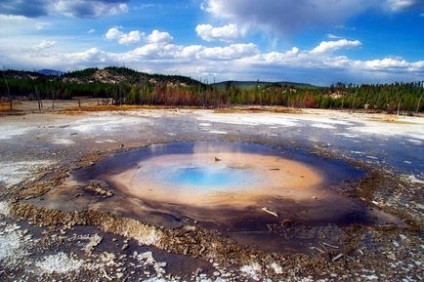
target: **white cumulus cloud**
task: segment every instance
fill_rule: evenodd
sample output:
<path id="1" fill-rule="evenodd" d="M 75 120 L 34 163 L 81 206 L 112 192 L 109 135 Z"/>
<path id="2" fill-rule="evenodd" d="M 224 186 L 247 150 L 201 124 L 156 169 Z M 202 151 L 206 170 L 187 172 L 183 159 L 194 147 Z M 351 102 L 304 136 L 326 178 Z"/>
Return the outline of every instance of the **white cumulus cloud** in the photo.
<path id="1" fill-rule="evenodd" d="M 252 43 L 247 44 L 232 44 L 228 46 L 224 47 L 215 47 L 205 48 L 198 52 L 197 57 L 204 59 L 217 60 L 232 60 L 239 59 L 245 57 L 249 57 L 255 55 L 259 53 L 258 47 Z"/>
<path id="2" fill-rule="evenodd" d="M 322 42 L 316 47 L 312 50 L 311 51 L 312 54 L 320 54 L 332 52 L 342 49 L 356 47 L 362 45 L 360 41 L 356 40 L 355 41 L 351 41 L 344 39 L 339 39 L 341 40 L 333 41 L 324 41 Z"/>
<path id="3" fill-rule="evenodd" d="M 121 31 L 120 27 L 113 27 L 108 30 L 104 35 L 106 39 L 110 40 L 114 40 L 121 44 L 134 44 L 140 42 L 143 37 L 144 37 L 144 33 L 141 32 L 137 30 L 133 31 L 128 32 L 130 33 L 125 33 Z"/>
<path id="4" fill-rule="evenodd" d="M 164 32 L 157 30 L 153 30 L 152 33 L 147 36 L 146 39 L 148 43 L 171 43 L 173 42 L 173 38 L 168 32 Z"/>
<path id="5" fill-rule="evenodd" d="M 84 64 L 92 62 L 96 62 L 101 63 L 106 61 L 108 56 L 109 55 L 105 52 L 97 48 L 91 48 L 85 51 L 70 53 L 65 53 L 63 56 L 71 62 L 78 62 L 79 64 L 84 63 Z"/>
<path id="6" fill-rule="evenodd" d="M 382 59 L 368 60 L 361 62 L 358 64 L 362 64 L 364 68 L 374 70 L 381 70 L 402 69 L 406 69 L 410 67 L 412 65 L 405 60 L 401 58 L 384 58 Z"/>
<path id="7" fill-rule="evenodd" d="M 104 37 L 109 40 L 116 41 L 120 44 L 134 44 L 143 41 L 150 44 L 171 44 L 173 41 L 173 37 L 167 32 L 157 30 L 153 30 L 150 34 L 147 35 L 143 32 L 136 30 L 125 33 L 122 31 L 122 27 L 112 27 L 105 33 Z"/>
<path id="8" fill-rule="evenodd" d="M 105 38 L 109 40 L 118 40 L 122 37 L 123 33 L 119 28 L 115 27 L 113 27 L 108 30 L 105 35 Z"/>
<path id="9" fill-rule="evenodd" d="M 121 44 L 132 44 L 136 43 L 140 41 L 143 35 L 143 34 L 136 30 L 137 31 L 131 31 L 127 34 L 123 34 L 121 38 L 120 38 L 118 42 Z"/>
<path id="10" fill-rule="evenodd" d="M 241 32 L 236 24 L 230 24 L 219 27 L 215 27 L 209 24 L 201 24 L 196 26 L 196 31 L 199 37 L 206 41 L 211 41 L 218 40 L 230 42 L 235 40 L 242 36 L 242 32 Z"/>

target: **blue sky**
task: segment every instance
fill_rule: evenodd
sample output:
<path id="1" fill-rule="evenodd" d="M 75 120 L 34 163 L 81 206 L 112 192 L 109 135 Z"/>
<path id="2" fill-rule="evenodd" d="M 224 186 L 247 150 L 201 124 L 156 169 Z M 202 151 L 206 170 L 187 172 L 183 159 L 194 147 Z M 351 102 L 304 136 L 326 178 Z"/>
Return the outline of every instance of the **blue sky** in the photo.
<path id="1" fill-rule="evenodd" d="M 327 85 L 339 81 L 349 83 L 379 83 L 424 80 L 424 0 L 263 0 L 259 1 L 249 0 L 56 0 L 0 0 L 0 64 L 2 68 L 34 70 L 46 68 L 68 71 L 89 67 L 126 66 L 141 71 L 157 73 L 186 75 L 196 79 L 212 81 L 232 80 L 293 81 Z"/>

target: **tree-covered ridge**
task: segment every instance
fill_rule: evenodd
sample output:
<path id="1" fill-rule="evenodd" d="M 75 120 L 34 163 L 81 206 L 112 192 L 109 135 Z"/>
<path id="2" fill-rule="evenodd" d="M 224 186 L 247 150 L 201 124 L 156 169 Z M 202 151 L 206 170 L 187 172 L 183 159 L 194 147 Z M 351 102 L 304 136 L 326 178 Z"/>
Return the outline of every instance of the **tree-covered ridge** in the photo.
<path id="1" fill-rule="evenodd" d="M 64 80 L 68 80 L 77 79 L 84 82 L 92 82 L 94 81 L 106 83 L 117 83 L 138 84 L 150 82 L 153 83 L 170 82 L 176 84 L 196 85 L 201 83 L 188 77 L 177 75 L 151 74 L 136 71 L 129 68 L 123 67 L 107 67 L 103 69 L 92 68 L 70 72 L 63 75 Z"/>
<path id="2" fill-rule="evenodd" d="M 61 76 L 46 75 L 35 72 L 9 70 L 1 72 L 0 89 L 0 95 L 3 99 L 24 97 L 32 99 L 69 99 L 80 96 L 99 98 L 110 98 L 117 104 L 180 106 L 222 107 L 237 105 L 275 105 L 299 108 L 365 109 L 378 111 L 395 112 L 403 111 L 412 112 L 424 112 L 424 90 L 422 82 L 382 84 L 368 84 L 360 85 L 337 83 L 327 87 L 319 87 L 307 84 L 288 82 L 264 82 L 256 81 L 246 82 L 228 81 L 209 85 L 187 77 L 175 75 L 147 74 L 123 67 L 109 67 L 104 69 L 90 68 L 66 73 Z"/>
<path id="3" fill-rule="evenodd" d="M 172 101 L 165 96 L 167 92 L 165 89 L 172 89 L 169 93 L 173 93 L 177 89 L 195 93 L 194 89 L 204 89 L 205 85 L 197 81 L 187 77 L 175 75 L 150 74 L 139 72 L 123 67 L 109 67 L 103 69 L 93 68 L 89 68 L 66 73 L 61 76 L 46 75 L 36 72 L 19 71 L 13 70 L 0 71 L 1 75 L 0 86 L 0 96 L 7 99 L 9 95 L 15 98 L 19 98 L 26 97 L 32 99 L 69 99 L 80 96 L 99 98 L 112 98 L 116 104 L 120 104 L 124 103 L 129 104 L 140 103 L 163 104 Z M 184 104 L 201 104 L 193 97 L 189 99 L 184 98 Z M 144 92 L 143 97 L 140 93 L 129 95 L 132 88 L 142 88 Z"/>

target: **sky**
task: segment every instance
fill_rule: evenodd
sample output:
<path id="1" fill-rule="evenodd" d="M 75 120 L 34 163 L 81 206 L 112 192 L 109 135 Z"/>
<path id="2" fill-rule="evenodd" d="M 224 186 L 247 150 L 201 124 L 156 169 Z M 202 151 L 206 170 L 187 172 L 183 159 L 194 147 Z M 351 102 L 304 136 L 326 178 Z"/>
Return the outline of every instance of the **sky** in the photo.
<path id="1" fill-rule="evenodd" d="M 90 67 L 125 66 L 142 72 L 183 75 L 207 82 L 233 80 L 288 81 L 327 85 L 338 82 L 351 83 L 382 83 L 424 81 L 424 0 L 188 0 L 0 0 L 0 67 L 7 69 L 35 70 L 48 68 L 63 71 L 72 71 Z"/>

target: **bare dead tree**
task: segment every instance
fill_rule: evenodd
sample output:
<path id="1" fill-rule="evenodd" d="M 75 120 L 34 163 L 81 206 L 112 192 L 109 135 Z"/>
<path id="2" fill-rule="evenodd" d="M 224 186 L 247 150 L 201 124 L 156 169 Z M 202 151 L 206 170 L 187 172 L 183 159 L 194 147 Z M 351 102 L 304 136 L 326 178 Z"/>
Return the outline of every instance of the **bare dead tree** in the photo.
<path id="1" fill-rule="evenodd" d="M 36 86 L 35 89 L 35 94 L 37 98 L 38 105 L 38 109 L 40 113 L 41 113 L 41 112 L 43 108 L 43 106 L 39 91 L 38 90 Z"/>
<path id="2" fill-rule="evenodd" d="M 207 91 L 207 90 L 209 86 L 208 87 L 208 82 L 206 78 L 204 81 L 204 85 L 205 83 L 207 88 L 205 89 L 200 90 L 202 91 L 202 99 L 203 109 L 207 108 L 206 107 Z"/>
<path id="3" fill-rule="evenodd" d="M 54 111 L 55 103 L 55 94 L 53 90 L 52 91 L 52 111 Z"/>
<path id="4" fill-rule="evenodd" d="M 255 88 L 257 95 L 257 97 L 259 93 L 260 105 L 262 107 L 263 107 L 262 96 L 262 90 L 259 88 L 261 88 L 260 86 L 260 82 L 258 78 L 256 85 L 256 90 Z"/>
<path id="5" fill-rule="evenodd" d="M 416 114 L 418 114 L 420 107 L 422 99 L 424 95 L 424 80 L 421 84 L 422 88 L 422 92 L 420 97 L 418 101 L 416 112 Z"/>
<path id="6" fill-rule="evenodd" d="M 3 76 L 7 89 L 8 93 L 9 105 L 9 110 L 12 111 L 13 109 L 13 105 L 12 98 L 10 90 L 8 83 L 8 82 L 4 73 L 4 69 L 3 68 L 2 75 Z"/>
<path id="7" fill-rule="evenodd" d="M 215 96 L 217 101 L 216 106 L 219 110 L 220 106 L 220 101 L 221 99 L 220 94 L 217 90 L 216 88 L 216 84 L 215 75 L 214 77 L 213 88 L 214 96 Z"/>

